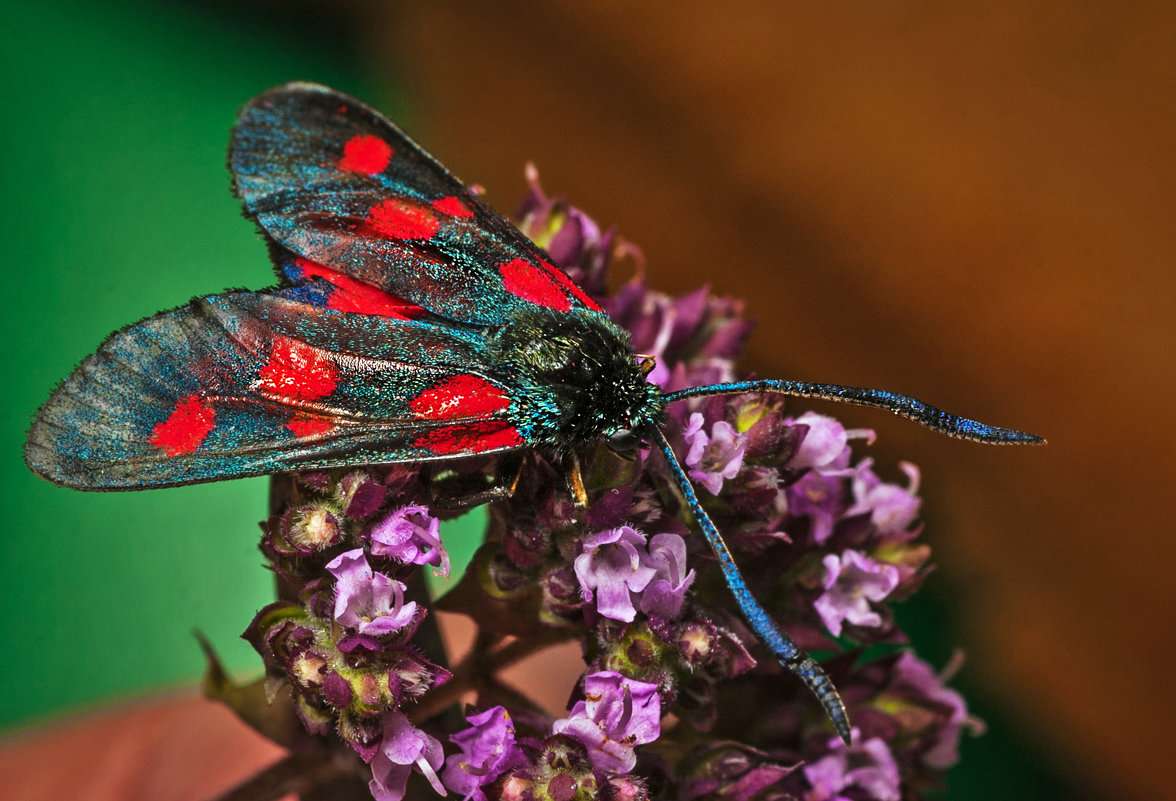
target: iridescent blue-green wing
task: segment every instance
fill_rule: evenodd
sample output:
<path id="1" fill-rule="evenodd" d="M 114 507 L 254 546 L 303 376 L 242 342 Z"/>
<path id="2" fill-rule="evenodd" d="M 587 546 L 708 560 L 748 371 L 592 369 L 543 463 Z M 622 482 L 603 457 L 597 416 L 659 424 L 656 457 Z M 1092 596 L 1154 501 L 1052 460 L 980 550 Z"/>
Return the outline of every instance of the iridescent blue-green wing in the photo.
<path id="1" fill-rule="evenodd" d="M 577 308 L 600 312 L 600 307 L 512 225 L 484 203 L 393 124 L 362 102 L 322 86 L 293 82 L 255 97 L 242 111 L 232 137 L 230 160 L 236 190 L 247 212 L 277 244 L 299 257 L 377 288 L 452 320 L 478 325 L 504 323 L 518 310 L 540 307 L 560 312 Z"/>
<path id="2" fill-rule="evenodd" d="M 82 489 L 107 490 L 168 486 L 297 470 L 360 464 L 430 460 L 519 448 L 528 444 L 515 419 L 517 409 L 508 388 L 492 378 L 478 336 L 435 323 L 343 313 L 300 299 L 303 287 L 272 294 L 239 292 L 201 298 L 118 331 L 60 385 L 35 418 L 26 446 L 26 459 L 33 470 L 58 484 Z"/>

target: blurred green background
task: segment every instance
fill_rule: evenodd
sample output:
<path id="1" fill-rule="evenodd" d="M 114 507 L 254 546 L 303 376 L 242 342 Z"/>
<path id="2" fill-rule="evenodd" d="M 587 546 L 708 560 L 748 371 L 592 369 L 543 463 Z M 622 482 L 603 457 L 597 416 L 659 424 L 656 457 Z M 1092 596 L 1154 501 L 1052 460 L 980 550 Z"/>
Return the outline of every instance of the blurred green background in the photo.
<path id="1" fill-rule="evenodd" d="M 1 50 L 5 120 L 0 132 L 6 260 L 5 359 L 0 453 L 4 461 L 3 603 L 7 652 L 0 690 L 0 716 L 10 724 L 151 687 L 192 681 L 202 667 L 191 629 L 205 630 L 233 668 L 257 671 L 257 659 L 238 637 L 253 611 L 272 597 L 271 581 L 256 550 L 257 522 L 266 514 L 266 479 L 154 492 L 95 494 L 62 490 L 29 474 L 20 452 L 30 416 L 55 384 L 114 329 L 160 310 L 229 286 L 261 287 L 273 282 L 263 246 L 230 195 L 224 150 L 237 107 L 257 92 L 297 75 L 371 94 L 343 57 L 292 37 L 276 36 L 251 20 L 228 26 L 221 14 L 182 4 L 119 2 L 96 4 L 51 0 L 9 4 L 7 45 Z"/>
<path id="2" fill-rule="evenodd" d="M 266 513 L 266 479 L 139 493 L 91 494 L 59 489 L 33 476 L 22 464 L 21 447 L 30 416 L 52 388 L 113 329 L 197 296 L 237 285 L 257 289 L 273 282 L 264 247 L 230 193 L 224 148 L 239 105 L 270 86 L 298 77 L 334 85 L 396 110 L 396 103 L 359 77 L 329 21 L 304 12 L 275 20 L 259 13 L 229 15 L 198 5 L 122 2 L 92 4 L 53 0 L 9 6 L 10 38 L 2 52 L 4 105 L 2 217 L 7 239 L 8 300 L 2 322 L 6 341 L 0 453 L 4 461 L 3 605 L 7 651 L 0 691 L 0 723 L 11 725 L 149 688 L 193 682 L 202 664 L 191 630 L 199 627 L 221 650 L 231 668 L 257 673 L 258 658 L 238 636 L 256 609 L 272 598 L 272 583 L 257 552 L 258 522 Z"/>
<path id="3" fill-rule="evenodd" d="M 7 291 L 3 324 L 6 390 L 0 398 L 0 458 L 4 459 L 2 611 L 6 649 L 0 689 L 0 725 L 12 727 L 145 690 L 194 682 L 203 666 L 190 630 L 206 632 L 234 671 L 257 671 L 257 656 L 237 637 L 255 610 L 272 598 L 271 581 L 256 550 L 257 523 L 266 513 L 266 483 L 262 479 L 140 493 L 86 494 L 56 488 L 28 473 L 20 449 L 30 416 L 55 385 L 112 330 L 189 298 L 233 286 L 260 288 L 272 281 L 264 247 L 230 194 L 225 159 L 227 137 L 240 104 L 271 85 L 294 79 L 323 82 L 362 97 L 401 121 L 412 119 L 387 82 L 378 82 L 356 63 L 346 28 L 324 3 L 262 4 L 233 12 L 217 3 L 75 2 L 43 0 L 8 4 L 8 40 L 0 55 L 5 124 L 0 129 L 0 216 L 5 234 Z M 965 762 L 954 774 L 952 798 L 1075 798 L 1080 794 L 1053 776 L 981 691 L 965 687 L 978 714 L 990 721 L 990 735 L 965 744 Z M 932 579 L 922 598 L 901 610 L 904 619 L 931 663 L 944 664 L 956 637 L 942 626 L 951 586 Z"/>

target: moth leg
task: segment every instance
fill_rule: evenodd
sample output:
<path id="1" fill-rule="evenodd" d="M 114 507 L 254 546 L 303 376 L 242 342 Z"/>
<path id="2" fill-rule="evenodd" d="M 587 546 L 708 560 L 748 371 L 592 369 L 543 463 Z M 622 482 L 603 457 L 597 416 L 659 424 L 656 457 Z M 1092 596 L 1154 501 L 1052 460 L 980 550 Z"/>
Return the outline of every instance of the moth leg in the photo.
<path id="1" fill-rule="evenodd" d="M 579 459 L 573 453 L 567 474 L 569 489 L 578 512 L 582 512 L 586 510 L 588 503 L 588 498 L 586 489 L 584 484 Z"/>
<path id="2" fill-rule="evenodd" d="M 433 495 L 428 504 L 430 509 L 448 511 L 465 511 L 495 501 L 507 499 L 513 495 L 513 488 L 496 485 L 479 492 L 457 496 L 437 494 Z"/>
<path id="3" fill-rule="evenodd" d="M 428 481 L 430 508 L 449 511 L 464 511 L 489 503 L 513 497 L 519 485 L 523 467 L 523 459 L 514 457 L 505 458 L 490 477 L 480 473 L 475 475 L 467 474 L 463 475 L 445 471 Z"/>

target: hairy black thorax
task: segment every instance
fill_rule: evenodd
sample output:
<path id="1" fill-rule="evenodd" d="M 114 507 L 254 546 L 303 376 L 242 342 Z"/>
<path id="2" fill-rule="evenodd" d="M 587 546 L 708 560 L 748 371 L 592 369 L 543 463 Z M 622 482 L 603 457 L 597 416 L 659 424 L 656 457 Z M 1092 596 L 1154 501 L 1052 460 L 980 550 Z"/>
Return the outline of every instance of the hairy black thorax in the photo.
<path id="1" fill-rule="evenodd" d="M 642 440 L 661 424 L 665 402 L 658 387 L 648 383 L 632 347 L 629 334 L 599 312 L 574 309 L 564 313 L 538 308 L 521 311 L 487 338 L 493 363 L 504 367 L 501 375 L 516 385 L 515 407 L 531 441 L 546 443 L 565 453 L 584 443 L 606 438 L 616 442 L 632 436 Z"/>

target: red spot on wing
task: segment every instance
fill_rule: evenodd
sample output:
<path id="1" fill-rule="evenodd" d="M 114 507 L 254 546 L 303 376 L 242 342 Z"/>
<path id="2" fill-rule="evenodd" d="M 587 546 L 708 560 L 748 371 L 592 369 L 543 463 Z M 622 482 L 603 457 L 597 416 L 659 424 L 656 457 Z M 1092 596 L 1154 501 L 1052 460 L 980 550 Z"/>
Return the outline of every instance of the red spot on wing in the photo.
<path id="1" fill-rule="evenodd" d="M 373 175 L 383 171 L 389 164 L 394 152 L 392 147 L 382 139 L 373 135 L 360 134 L 354 136 L 345 143 L 343 155 L 337 163 L 337 167 L 341 170 Z"/>
<path id="2" fill-rule="evenodd" d="M 199 396 L 193 395 L 179 401 L 168 418 L 154 427 L 149 442 L 156 447 L 163 449 L 167 455 L 172 457 L 195 452 L 215 426 L 215 411 L 211 406 L 204 403 Z"/>
<path id="3" fill-rule="evenodd" d="M 505 289 L 516 296 L 533 303 L 560 311 L 570 310 L 571 304 L 565 291 L 556 281 L 550 273 L 523 259 L 517 258 L 497 266 L 503 280 Z"/>
<path id="4" fill-rule="evenodd" d="M 261 368 L 255 390 L 299 401 L 317 400 L 331 394 L 338 384 L 338 370 L 332 360 L 323 352 L 302 342 L 284 337 L 277 337 L 273 341 L 269 363 Z"/>
<path id="5" fill-rule="evenodd" d="M 515 427 L 504 421 L 485 421 L 451 426 L 432 430 L 414 440 L 411 445 L 437 455 L 476 453 L 523 445 L 525 441 Z"/>
<path id="6" fill-rule="evenodd" d="M 331 431 L 334 427 L 334 423 L 329 419 L 304 415 L 297 415 L 289 420 L 285 427 L 298 437 L 310 437 Z"/>
<path id="7" fill-rule="evenodd" d="M 472 210 L 467 207 L 464 203 L 455 196 L 450 196 L 434 200 L 431 205 L 437 211 L 448 216 L 464 219 L 472 218 L 474 215 Z"/>
<path id="8" fill-rule="evenodd" d="M 346 275 L 303 258 L 297 258 L 296 263 L 304 278 L 320 277 L 334 285 L 337 289 L 328 298 L 327 307 L 336 310 L 382 316 L 405 320 L 415 319 L 427 313 L 424 309 L 403 299 Z"/>
<path id="9" fill-rule="evenodd" d="M 548 275 L 561 285 L 582 303 L 589 308 L 598 311 L 603 311 L 603 309 L 560 269 L 545 261 L 540 261 L 540 267 L 546 271 Z"/>
<path id="10" fill-rule="evenodd" d="M 422 392 L 408 402 L 414 416 L 423 419 L 453 419 L 467 417 L 487 416 L 508 407 L 511 400 L 500 388 L 475 375 L 466 374 L 449 378 Z"/>
<path id="11" fill-rule="evenodd" d="M 435 213 L 430 209 L 416 202 L 399 198 L 389 198 L 379 203 L 370 210 L 365 221 L 368 226 L 380 234 L 394 239 L 407 240 L 428 239 L 435 235 L 441 226 Z"/>

